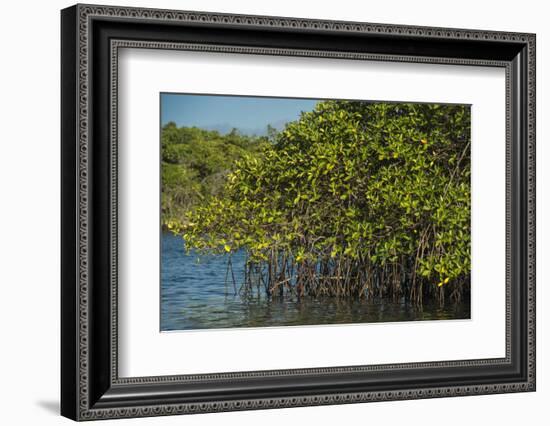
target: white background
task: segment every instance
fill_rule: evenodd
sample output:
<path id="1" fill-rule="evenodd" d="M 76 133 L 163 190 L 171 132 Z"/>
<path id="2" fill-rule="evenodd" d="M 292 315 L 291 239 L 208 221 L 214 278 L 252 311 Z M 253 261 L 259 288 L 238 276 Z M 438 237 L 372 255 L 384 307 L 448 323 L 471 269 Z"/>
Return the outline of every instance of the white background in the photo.
<path id="1" fill-rule="evenodd" d="M 0 78 L 1 125 L 0 130 L 0 196 L 3 201 L 0 213 L 0 322 L 2 340 L 0 355 L 0 380 L 1 422 L 8 425 L 29 424 L 69 424 L 68 420 L 58 417 L 59 371 L 59 62 L 59 10 L 70 2 L 52 0 L 48 2 L 11 2 L 3 4 L 1 33 L 2 59 Z M 482 421 L 503 425 L 547 423 L 550 394 L 550 374 L 548 344 L 550 338 L 549 293 L 547 287 L 550 270 L 550 228 L 546 218 L 550 217 L 550 202 L 548 191 L 550 180 L 548 139 L 550 127 L 545 119 L 550 113 L 550 95 L 547 80 L 550 73 L 550 30 L 543 1 L 465 1 L 455 2 L 395 0 L 391 2 L 360 2 L 349 0 L 334 2 L 282 0 L 275 2 L 205 0 L 173 1 L 106 1 L 102 3 L 142 6 L 379 22 L 533 32 L 537 33 L 537 69 L 538 142 L 537 209 L 538 307 L 537 311 L 538 389 L 535 393 L 334 406 L 149 419 L 118 420 L 119 424 L 177 424 L 202 425 L 231 424 L 239 425 L 316 423 L 322 425 L 340 424 L 349 421 L 375 424 L 440 425 L 478 424 Z M 101 424 L 117 424 L 113 420 Z"/>
<path id="2" fill-rule="evenodd" d="M 505 356 L 505 117 L 505 74 L 502 68 L 332 60 L 314 58 L 229 55 L 216 53 L 123 49 L 119 55 L 119 278 L 119 374 L 124 377 L 298 368 L 465 359 L 497 358 Z M 159 333 L 159 208 L 159 92 L 196 93 L 312 97 L 420 102 L 448 102 L 472 105 L 472 305 L 471 320 L 404 322 L 400 323 L 286 327 Z M 221 358 L 213 348 L 231 348 Z M 288 348 L 300 356 L 288 356 Z"/>

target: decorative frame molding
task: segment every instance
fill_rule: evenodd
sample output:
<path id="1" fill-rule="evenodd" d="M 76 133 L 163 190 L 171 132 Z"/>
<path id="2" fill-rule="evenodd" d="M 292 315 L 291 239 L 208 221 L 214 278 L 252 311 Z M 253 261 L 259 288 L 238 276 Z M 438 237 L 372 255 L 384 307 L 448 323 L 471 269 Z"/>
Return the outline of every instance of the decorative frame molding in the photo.
<path id="1" fill-rule="evenodd" d="M 528 391 L 535 391 L 535 36 L 531 34 L 301 19 L 83 5 L 62 10 L 62 415 L 80 420 L 315 405 Z M 503 67 L 506 71 L 506 305 L 506 358 L 422 363 L 174 376 L 119 378 L 117 364 L 117 91 L 118 49 L 125 47 L 229 52 L 242 54 L 289 55 L 350 59 Z M 332 42 L 334 49 L 317 46 L 300 47 L 300 35 L 310 33 L 321 35 Z M 203 30 L 216 27 L 232 35 L 237 43 L 222 44 L 211 41 Z M 480 369 L 502 371 L 501 375 L 475 379 L 466 385 L 452 384 Z M 435 385 L 417 386 L 406 377 L 408 372 L 426 372 Z M 266 35 L 263 46 L 247 44 L 247 31 Z M 237 379 L 246 384 L 238 393 L 223 392 L 223 386 Z M 354 40 L 372 41 L 363 52 L 354 49 Z M 403 54 L 399 46 L 417 46 L 418 55 Z M 339 390 L 330 382 L 335 378 L 349 380 Z M 379 386 L 380 372 L 391 377 L 389 382 Z M 443 55 L 439 46 L 451 46 L 450 56 Z M 144 33 L 155 34 L 158 40 L 139 38 Z M 314 382 L 308 389 L 299 389 L 302 381 Z M 183 35 L 175 36 L 173 28 L 183 29 Z M 256 397 L 259 388 L 268 397 Z M 140 28 L 129 29 L 131 22 Z M 289 37 L 299 40 L 291 44 Z"/>

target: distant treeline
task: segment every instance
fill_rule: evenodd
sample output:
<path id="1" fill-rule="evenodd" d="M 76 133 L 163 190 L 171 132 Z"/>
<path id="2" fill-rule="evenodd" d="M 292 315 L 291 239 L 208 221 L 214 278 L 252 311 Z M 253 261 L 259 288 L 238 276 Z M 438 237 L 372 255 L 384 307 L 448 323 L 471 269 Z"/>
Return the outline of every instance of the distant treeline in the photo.
<path id="1" fill-rule="evenodd" d="M 236 129 L 225 135 L 221 134 L 217 131 L 211 131 L 193 127 L 179 127 L 173 122 L 169 122 L 162 129 L 162 193 L 161 197 L 162 215 L 162 222 L 164 227 L 170 220 L 185 221 L 185 213 L 200 203 L 206 203 L 210 197 L 220 195 L 225 184 L 225 178 L 237 161 L 247 156 L 257 156 L 263 147 L 269 140 L 269 136 L 255 137 L 240 134 Z"/>

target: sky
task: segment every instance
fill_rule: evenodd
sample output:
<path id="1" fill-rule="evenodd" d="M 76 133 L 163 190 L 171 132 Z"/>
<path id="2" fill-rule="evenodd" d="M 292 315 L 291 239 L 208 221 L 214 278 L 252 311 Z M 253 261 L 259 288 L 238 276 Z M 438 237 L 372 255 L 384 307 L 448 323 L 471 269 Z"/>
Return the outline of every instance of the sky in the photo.
<path id="1" fill-rule="evenodd" d="M 302 99 L 211 95 L 170 94 L 161 93 L 161 126 L 171 121 L 176 123 L 178 127 L 189 126 L 194 126 L 210 130 L 217 130 L 223 134 L 230 132 L 233 128 L 237 128 L 241 133 L 251 135 L 265 135 L 268 124 L 280 130 L 284 127 L 284 123 L 298 119 L 301 111 L 311 111 L 319 100 L 313 99 Z"/>

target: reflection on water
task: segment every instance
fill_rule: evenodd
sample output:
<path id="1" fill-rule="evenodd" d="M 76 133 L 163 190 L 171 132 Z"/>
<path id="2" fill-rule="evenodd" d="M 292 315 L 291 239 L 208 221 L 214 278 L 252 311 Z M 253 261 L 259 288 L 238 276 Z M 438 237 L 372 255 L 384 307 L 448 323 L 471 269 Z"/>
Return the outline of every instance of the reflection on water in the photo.
<path id="1" fill-rule="evenodd" d="M 268 299 L 264 296 L 245 298 L 235 294 L 231 280 L 229 285 L 225 286 L 226 263 L 228 259 L 224 256 L 200 256 L 198 263 L 196 254 L 185 255 L 182 238 L 163 232 L 162 237 L 161 277 L 161 331 L 179 330 L 296 325 L 335 324 L 427 320 L 461 319 L 470 318 L 470 307 L 468 303 L 457 305 L 448 304 L 442 308 L 435 304 L 425 305 L 421 308 L 404 303 L 394 303 L 387 301 L 370 301 L 354 299 L 324 298 L 301 298 Z M 237 285 L 244 280 L 244 253 L 237 253 L 232 256 Z"/>

